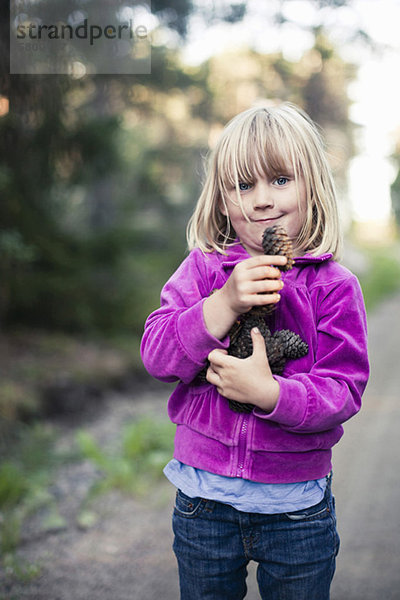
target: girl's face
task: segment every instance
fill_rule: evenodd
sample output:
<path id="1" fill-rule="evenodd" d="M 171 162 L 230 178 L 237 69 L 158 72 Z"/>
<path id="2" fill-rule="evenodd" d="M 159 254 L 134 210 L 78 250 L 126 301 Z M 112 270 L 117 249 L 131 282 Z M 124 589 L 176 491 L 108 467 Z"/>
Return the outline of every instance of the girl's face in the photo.
<path id="1" fill-rule="evenodd" d="M 251 184 L 239 182 L 240 194 L 242 201 L 243 210 L 248 219 L 247 221 L 238 202 L 237 193 L 235 187 L 229 191 L 226 205 L 228 213 L 222 204 L 221 212 L 230 219 L 231 224 L 242 244 L 251 256 L 263 255 L 262 236 L 265 228 L 275 225 L 279 225 L 283 227 L 291 239 L 296 253 L 296 240 L 306 215 L 306 188 L 303 176 L 299 176 L 297 184 L 293 173 L 287 173 L 270 179 L 264 174 L 257 176 Z"/>

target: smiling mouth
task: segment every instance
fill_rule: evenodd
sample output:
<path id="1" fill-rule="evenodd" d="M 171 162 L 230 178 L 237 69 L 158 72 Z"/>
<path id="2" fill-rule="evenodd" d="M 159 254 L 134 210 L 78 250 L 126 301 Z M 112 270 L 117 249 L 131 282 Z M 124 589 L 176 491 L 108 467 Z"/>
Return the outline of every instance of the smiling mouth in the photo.
<path id="1" fill-rule="evenodd" d="M 253 223 L 254 222 L 266 223 L 271 221 L 275 221 L 280 218 L 281 218 L 282 215 L 278 215 L 280 216 L 266 218 L 260 219 L 253 219 Z"/>

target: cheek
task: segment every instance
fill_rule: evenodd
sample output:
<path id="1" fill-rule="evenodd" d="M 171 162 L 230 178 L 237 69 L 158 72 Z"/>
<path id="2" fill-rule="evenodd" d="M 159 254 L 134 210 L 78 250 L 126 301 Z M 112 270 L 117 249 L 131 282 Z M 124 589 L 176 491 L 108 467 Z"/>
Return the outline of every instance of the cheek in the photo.
<path id="1" fill-rule="evenodd" d="M 218 207 L 220 211 L 225 217 L 230 218 L 235 218 L 235 216 L 238 211 L 241 212 L 238 203 L 237 197 L 235 192 L 228 192 L 227 196 L 224 197 L 221 195 L 218 200 Z"/>
<path id="2" fill-rule="evenodd" d="M 224 205 L 224 203 L 221 199 L 220 203 L 219 208 L 222 214 L 228 218 L 229 218 L 232 224 L 237 223 L 245 219 L 241 208 L 235 196 L 234 198 L 229 198 Z"/>

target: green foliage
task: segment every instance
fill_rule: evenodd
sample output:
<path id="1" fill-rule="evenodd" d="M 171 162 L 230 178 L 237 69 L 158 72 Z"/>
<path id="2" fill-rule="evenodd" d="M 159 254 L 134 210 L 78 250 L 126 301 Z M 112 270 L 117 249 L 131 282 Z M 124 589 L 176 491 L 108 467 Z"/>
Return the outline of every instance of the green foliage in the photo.
<path id="1" fill-rule="evenodd" d="M 4 556 L 3 563 L 4 572 L 7 577 L 12 577 L 24 582 L 28 582 L 40 575 L 40 567 L 36 564 L 25 561 L 18 558 L 12 553 L 9 553 Z M 15 596 L 8 597 L 5 600 L 17 600 Z M 0 595 L 0 600 L 3 600 L 1 596 Z"/>
<path id="2" fill-rule="evenodd" d="M 148 312 L 157 305 L 161 286 L 185 255 L 185 226 L 199 193 L 201 174 L 201 158 L 208 150 L 210 133 L 218 129 L 236 113 L 263 97 L 298 102 L 324 127 L 336 132 L 335 142 L 340 146 L 342 164 L 336 165 L 337 171 L 344 171 L 352 150 L 346 90 L 353 73 L 338 56 L 321 27 L 312 30 L 316 45 L 295 64 L 280 55 L 261 55 L 253 51 L 244 51 L 232 57 L 216 56 L 197 67 L 182 65 L 178 50 L 155 44 L 152 50 L 152 76 L 111 76 L 73 78 L 66 76 L 14 76 L 8 81 L 11 112 L 0 119 L 0 222 L 3 230 L 0 234 L 0 321 L 3 327 L 25 326 L 77 333 L 114 335 L 123 332 L 140 335 Z M 174 31 L 176 40 L 184 37 L 188 21 L 194 9 L 206 23 L 240 22 L 246 13 L 246 2 L 214 4 L 195 8 L 190 0 L 181 0 L 172 7 L 163 0 L 152 2 L 152 12 L 160 22 L 160 29 Z M 61 8 L 48 0 L 40 0 L 55 20 Z M 91 0 L 84 4 L 88 15 L 97 10 L 97 3 Z M 335 8 L 348 2 L 322 2 Z M 120 2 L 113 7 L 106 5 L 106 10 L 118 10 Z"/>
<path id="3" fill-rule="evenodd" d="M 383 298 L 399 290 L 400 286 L 400 259 L 398 246 L 387 246 L 387 247 L 371 249 L 366 247 L 364 250 L 369 261 L 369 268 L 364 275 L 360 275 L 360 283 L 362 288 L 367 310 L 369 311 L 375 307 Z"/>
<path id="4" fill-rule="evenodd" d="M 52 428 L 41 426 L 22 426 L 0 439 L 0 448 L 3 458 L 0 468 L 0 547 L 1 565 L 6 574 L 23 580 L 36 576 L 39 571 L 37 565 L 25 563 L 17 557 L 16 551 L 20 542 L 22 529 L 27 518 L 45 508 L 41 526 L 47 531 L 65 527 L 65 520 L 58 512 L 56 500 L 50 491 L 56 467 L 69 461 L 82 459 L 89 460 L 98 469 L 98 477 L 92 487 L 77 519 L 77 525 L 83 528 L 92 527 L 99 516 L 88 507 L 90 501 L 99 494 L 115 489 L 132 494 L 144 494 L 160 477 L 162 469 L 172 455 L 174 427 L 171 423 L 146 417 L 125 426 L 116 447 L 102 448 L 87 431 L 78 431 L 77 436 L 79 451 L 57 452 L 55 446 L 55 433 Z"/>
<path id="5" fill-rule="evenodd" d="M 171 423 L 145 417 L 124 427 L 120 447 L 116 449 L 106 449 L 101 447 L 88 432 L 80 431 L 77 435 L 77 442 L 83 457 L 89 460 L 99 469 L 100 478 L 91 488 L 88 498 L 88 502 L 99 494 L 113 489 L 117 489 L 130 494 L 141 494 L 146 492 L 149 488 L 160 476 L 163 468 L 172 455 L 174 427 Z"/>
<path id="6" fill-rule="evenodd" d="M 392 208 L 397 226 L 400 230 L 400 167 L 400 153 L 396 153 L 392 158 L 393 158 L 398 169 L 397 174 L 395 179 L 391 185 L 391 198 Z"/>
<path id="7" fill-rule="evenodd" d="M 0 258 L 1 262 L 6 261 L 10 264 L 30 262 L 34 257 L 34 253 L 33 248 L 24 243 L 20 232 L 13 230 L 0 231 Z"/>
<path id="8" fill-rule="evenodd" d="M 12 463 L 3 463 L 0 467 L 0 507 L 5 510 L 9 507 L 17 505 L 26 495 L 28 492 L 29 487 L 27 479 L 25 475 L 18 466 Z"/>
<path id="9" fill-rule="evenodd" d="M 35 487 L 41 488 L 48 482 L 49 468 L 57 464 L 58 460 L 53 451 L 54 439 L 54 433 L 50 428 L 40 425 L 30 427 L 20 425 L 15 434 L 17 439 L 12 443 L 13 455 L 2 462 L 0 469 L 0 509 L 5 510 L 15 507 L 27 498 Z"/>
<path id="10" fill-rule="evenodd" d="M 52 429 L 38 425 L 33 427 L 23 426 L 13 430 L 13 437 L 6 440 L 4 432 L 0 445 L 4 458 L 0 467 L 0 553 L 2 565 L 5 570 L 6 574 L 11 574 L 21 579 L 29 578 L 38 573 L 35 565 L 23 563 L 16 558 L 15 553 L 20 540 L 21 529 L 27 517 L 45 506 L 52 507 L 53 515 L 56 515 L 55 500 L 48 490 L 51 481 L 54 467 L 71 457 L 59 455 L 54 450 L 54 433 Z"/>

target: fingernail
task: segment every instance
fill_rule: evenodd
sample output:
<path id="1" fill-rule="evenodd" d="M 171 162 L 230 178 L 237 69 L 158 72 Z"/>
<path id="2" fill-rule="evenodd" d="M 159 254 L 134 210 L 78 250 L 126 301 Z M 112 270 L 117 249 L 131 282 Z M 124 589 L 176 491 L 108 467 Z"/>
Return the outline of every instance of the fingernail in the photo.
<path id="1" fill-rule="evenodd" d="M 254 333 L 259 334 L 260 332 L 258 328 L 259 327 L 254 327 L 252 330 Z"/>

